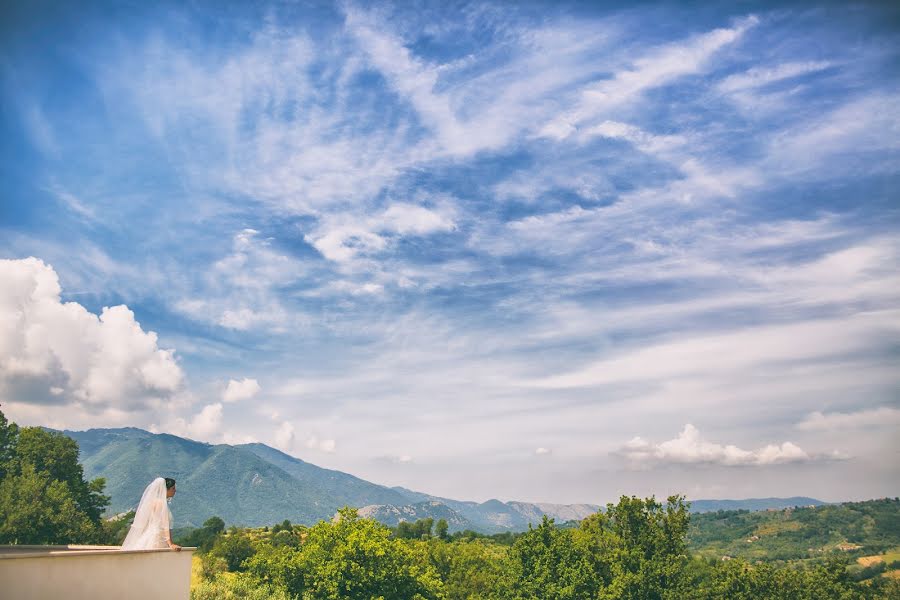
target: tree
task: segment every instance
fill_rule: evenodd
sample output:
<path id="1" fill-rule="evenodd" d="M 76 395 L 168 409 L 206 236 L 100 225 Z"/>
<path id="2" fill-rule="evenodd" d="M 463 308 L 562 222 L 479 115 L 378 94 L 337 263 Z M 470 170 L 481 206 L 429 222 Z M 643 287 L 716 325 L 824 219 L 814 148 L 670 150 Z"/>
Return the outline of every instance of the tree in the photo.
<path id="1" fill-rule="evenodd" d="M 248 562 L 249 572 L 262 582 L 275 585 L 304 600 L 371 599 L 375 598 L 420 600 L 443 598 L 442 584 L 433 568 L 420 563 L 407 543 L 391 537 L 391 529 L 372 520 L 359 518 L 355 509 L 345 508 L 340 510 L 335 522 L 321 522 L 309 529 L 300 549 L 267 546 Z"/>
<path id="2" fill-rule="evenodd" d="M 605 513 L 597 513 L 584 520 L 579 529 L 559 529 L 546 516 L 537 528 L 531 528 L 516 540 L 509 553 L 509 565 L 501 586 L 503 597 L 569 599 L 592 598 L 649 600 L 680 597 L 683 592 L 681 578 L 687 559 L 685 539 L 689 518 L 686 505 L 681 497 L 671 497 L 665 507 L 654 500 L 622 497 L 617 505 L 609 504 Z"/>
<path id="3" fill-rule="evenodd" d="M 9 467 L 15 455 L 15 449 L 18 436 L 18 426 L 14 423 L 9 423 L 4 414 L 0 410 L 0 481 L 4 478 Z"/>
<path id="4" fill-rule="evenodd" d="M 273 534 L 277 534 L 281 531 L 292 531 L 293 527 L 290 520 L 286 519 L 281 523 L 273 526 L 272 531 Z"/>
<path id="5" fill-rule="evenodd" d="M 38 471 L 30 463 L 25 463 L 17 475 L 7 475 L 0 483 L 0 543 L 15 544 L 54 544 L 87 543 L 98 541 L 98 528 L 78 506 L 69 489 L 63 482 L 51 479 L 47 473 Z"/>
<path id="6" fill-rule="evenodd" d="M 401 539 L 426 539 L 432 537 L 432 530 L 434 526 L 434 522 L 433 518 L 424 518 L 412 523 L 405 521 L 399 522 L 394 532 L 394 537 Z"/>
<path id="7" fill-rule="evenodd" d="M 212 533 L 217 535 L 223 533 L 225 529 L 225 525 L 224 520 L 217 516 L 213 516 L 206 520 L 203 524 L 203 528 L 206 529 Z"/>
<path id="8" fill-rule="evenodd" d="M 195 529 L 186 535 L 179 538 L 178 542 L 183 546 L 192 546 L 196 547 L 202 552 L 206 552 L 210 551 L 218 538 L 225 531 L 225 523 L 219 516 L 213 516 L 206 520 L 201 528 Z"/>
<path id="9" fill-rule="evenodd" d="M 688 506 L 680 496 L 671 496 L 664 507 L 652 497 L 645 500 L 623 496 L 617 505 L 608 504 L 605 514 L 594 514 L 583 522 L 581 530 L 586 536 L 585 542 L 595 572 L 608 582 L 601 598 L 616 598 L 652 599 L 678 597 L 682 593 L 680 579 L 687 561 L 686 536 L 689 520 Z"/>
<path id="10" fill-rule="evenodd" d="M 444 518 L 439 519 L 436 525 L 436 535 L 440 540 L 445 541 L 449 541 L 448 528 L 448 523 Z"/>
<path id="11" fill-rule="evenodd" d="M 101 477 L 89 482 L 85 481 L 82 467 L 78 462 L 78 446 L 75 441 L 61 434 L 34 427 L 19 428 L 0 412 L 0 513 L 0 543 L 41 544 L 94 543 L 104 541 L 102 514 L 110 500 L 103 493 L 105 482 Z"/>
<path id="12" fill-rule="evenodd" d="M 507 570 L 500 585 L 501 597 L 520 599 L 576 600 L 595 597 L 602 584 L 592 570 L 582 547 L 575 543 L 572 530 L 556 528 L 553 519 L 544 516 L 540 525 L 535 528 L 529 525 L 529 530 L 517 539 L 510 550 Z"/>
<path id="13" fill-rule="evenodd" d="M 482 539 L 473 541 L 461 541 L 446 543 L 435 540 L 412 542 L 416 547 L 424 548 L 428 563 L 435 569 L 443 584 L 447 598 L 454 600 L 459 599 L 472 600 L 492 598 L 496 597 L 499 582 L 503 573 L 507 551 L 505 547 Z"/>
<path id="14" fill-rule="evenodd" d="M 224 536 L 218 537 L 210 552 L 212 556 L 222 558 L 225 562 L 227 570 L 233 572 L 245 570 L 244 562 L 255 554 L 256 550 L 251 542 L 246 535 L 237 532 Z"/>

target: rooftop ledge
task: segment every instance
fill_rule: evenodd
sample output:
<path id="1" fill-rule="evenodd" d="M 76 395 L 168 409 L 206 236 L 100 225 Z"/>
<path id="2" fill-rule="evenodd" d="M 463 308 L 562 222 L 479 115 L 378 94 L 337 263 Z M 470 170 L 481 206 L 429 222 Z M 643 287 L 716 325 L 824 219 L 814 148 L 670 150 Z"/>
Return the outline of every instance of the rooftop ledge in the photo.
<path id="1" fill-rule="evenodd" d="M 196 548 L 187 547 L 178 552 L 170 550 L 146 550 L 124 551 L 117 546 L 96 546 L 78 545 L 56 546 L 13 545 L 0 547 L 0 587 L 4 599 L 23 600 L 54 598 L 72 600 L 123 599 L 188 599 L 190 594 L 191 559 Z"/>

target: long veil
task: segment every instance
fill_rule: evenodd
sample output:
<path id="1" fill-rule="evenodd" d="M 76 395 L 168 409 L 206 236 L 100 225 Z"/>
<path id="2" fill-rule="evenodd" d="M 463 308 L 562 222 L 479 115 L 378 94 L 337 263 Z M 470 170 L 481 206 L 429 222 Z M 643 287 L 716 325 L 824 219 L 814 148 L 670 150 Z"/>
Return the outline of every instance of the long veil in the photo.
<path id="1" fill-rule="evenodd" d="M 121 547 L 122 550 L 168 549 L 168 538 L 170 526 L 166 494 L 165 480 L 160 476 L 149 484 L 145 490 L 136 511 L 133 523 Z"/>

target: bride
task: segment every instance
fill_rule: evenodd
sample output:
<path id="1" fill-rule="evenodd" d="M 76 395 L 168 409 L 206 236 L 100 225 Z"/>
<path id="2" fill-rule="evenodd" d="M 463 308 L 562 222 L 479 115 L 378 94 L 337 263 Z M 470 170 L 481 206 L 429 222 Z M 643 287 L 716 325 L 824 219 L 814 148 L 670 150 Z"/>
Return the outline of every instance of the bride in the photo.
<path id="1" fill-rule="evenodd" d="M 128 534 L 120 548 L 123 550 L 171 549 L 179 552 L 182 548 L 172 542 L 171 535 L 172 516 L 166 502 L 176 494 L 175 479 L 158 477 L 151 482 L 145 490 L 136 511 L 134 519 Z"/>

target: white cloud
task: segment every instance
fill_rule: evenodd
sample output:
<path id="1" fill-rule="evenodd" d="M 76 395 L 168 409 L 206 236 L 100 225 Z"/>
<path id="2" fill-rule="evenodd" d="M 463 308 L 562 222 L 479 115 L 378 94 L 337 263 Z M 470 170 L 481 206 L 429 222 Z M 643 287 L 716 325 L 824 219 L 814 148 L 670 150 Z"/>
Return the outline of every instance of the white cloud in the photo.
<path id="1" fill-rule="evenodd" d="M 305 236 L 306 241 L 315 247 L 325 258 L 338 263 L 349 263 L 358 257 L 368 256 L 386 250 L 397 236 L 424 236 L 439 232 L 451 231 L 456 227 L 448 207 L 438 210 L 415 204 L 396 202 L 390 205 L 382 212 L 366 217 L 344 213 L 334 214 L 321 218 L 316 228 Z"/>
<path id="2" fill-rule="evenodd" d="M 163 432 L 192 439 L 203 441 L 217 441 L 222 437 L 223 403 L 217 402 L 203 407 L 200 411 L 188 420 L 180 417 L 175 417 L 161 424 L 152 423 L 148 428 L 151 432 L 158 433 Z M 235 440 L 235 435 L 230 435 L 229 439 Z"/>
<path id="3" fill-rule="evenodd" d="M 766 165 L 770 175 L 798 182 L 807 177 L 827 179 L 845 176 L 849 173 L 856 177 L 866 173 L 893 172 L 896 168 L 895 152 L 900 148 L 900 94 L 875 91 L 850 100 L 829 111 L 779 132 L 771 138 Z"/>
<path id="4" fill-rule="evenodd" d="M 583 140 L 595 136 L 626 140 L 642 151 L 649 154 L 659 154 L 682 147 L 687 143 L 687 139 L 680 135 L 653 135 L 634 125 L 615 121 L 606 120 L 594 126 L 586 128 L 580 133 L 579 139 Z"/>
<path id="5" fill-rule="evenodd" d="M 805 431 L 830 431 L 845 432 L 868 428 L 885 427 L 897 427 L 900 423 L 900 409 L 887 406 L 851 412 L 833 412 L 829 413 L 815 412 L 811 413 L 802 421 L 796 425 L 797 429 Z"/>
<path id="6" fill-rule="evenodd" d="M 321 439 L 317 436 L 313 435 L 306 440 L 305 444 L 308 449 L 320 451 L 326 453 L 334 453 L 336 450 L 336 441 L 333 439 Z"/>
<path id="7" fill-rule="evenodd" d="M 900 311 L 886 311 L 859 314 L 848 318 L 813 320 L 783 325 L 772 325 L 686 339 L 681 338 L 650 345 L 603 360 L 571 373 L 535 380 L 537 387 L 560 388 L 601 385 L 615 382 L 673 380 L 680 378 L 709 377 L 722 377 L 781 363 L 813 363 L 831 357 L 840 357 L 867 352 L 883 344 L 900 330 Z"/>
<path id="8" fill-rule="evenodd" d="M 61 290 L 57 275 L 52 267 L 35 258 L 20 260 L 0 260 L 0 393 L 6 400 L 47 404 L 74 403 L 88 410 L 97 411 L 112 407 L 139 409 L 160 405 L 161 401 L 171 398 L 182 385 L 183 374 L 174 357 L 174 351 L 158 349 L 156 333 L 144 331 L 134 318 L 133 312 L 123 305 L 104 309 L 98 317 L 77 303 L 60 301 Z"/>
<path id="9" fill-rule="evenodd" d="M 539 456 L 551 454 L 551 450 L 544 447 L 539 447 L 535 450 L 535 454 Z"/>
<path id="10" fill-rule="evenodd" d="M 293 450 L 295 442 L 295 428 L 290 422 L 284 421 L 278 428 L 275 433 L 274 440 L 276 447 L 286 452 L 289 452 Z"/>
<path id="11" fill-rule="evenodd" d="M 192 435 L 203 439 L 208 438 L 220 431 L 223 413 L 223 405 L 220 403 L 216 403 L 205 406 L 197 415 L 195 415 L 188 426 L 188 430 Z"/>
<path id="12" fill-rule="evenodd" d="M 240 381 L 232 379 L 229 381 L 223 395 L 223 401 L 227 403 L 236 402 L 253 398 L 258 394 L 261 388 L 256 379 L 244 378 Z"/>
<path id="13" fill-rule="evenodd" d="M 751 89 L 821 71 L 833 66 L 833 63 L 826 61 L 807 61 L 805 62 L 789 62 L 767 67 L 755 67 L 745 72 L 731 75 L 720 82 L 716 87 L 722 92 L 727 93 Z"/>
<path id="14" fill-rule="evenodd" d="M 213 264 L 211 268 L 199 281 L 194 297 L 185 297 L 175 302 L 174 309 L 199 321 L 214 323 L 226 328 L 244 331 L 259 328 L 277 332 L 286 330 L 289 326 L 303 326 L 306 320 L 303 314 L 286 308 L 279 297 L 278 288 L 290 284 L 306 274 L 307 270 L 300 261 L 272 249 L 270 240 L 260 238 L 258 230 L 244 229 L 233 235 L 231 252 Z"/>
<path id="15" fill-rule="evenodd" d="M 759 20 L 754 17 L 748 17 L 732 28 L 721 28 L 693 37 L 686 41 L 671 44 L 650 52 L 635 60 L 629 68 L 619 71 L 611 78 L 585 87 L 576 106 L 546 123 L 540 131 L 541 136 L 562 140 L 576 132 L 584 123 L 600 117 L 624 103 L 635 98 L 644 91 L 664 85 L 683 76 L 700 72 L 705 68 L 713 55 L 723 47 L 738 40 L 746 30 L 755 25 Z"/>
<path id="16" fill-rule="evenodd" d="M 385 229 L 403 235 L 426 235 L 432 233 L 452 230 L 455 226 L 451 218 L 436 211 L 414 204 L 397 202 L 390 205 L 380 217 Z"/>
<path id="17" fill-rule="evenodd" d="M 790 442 L 785 442 L 780 445 L 771 444 L 754 451 L 744 450 L 733 445 L 721 445 L 703 440 L 698 430 L 692 424 L 687 424 L 677 438 L 656 444 L 647 441 L 639 437 L 635 437 L 624 445 L 618 452 L 630 462 L 638 464 L 668 463 L 691 464 L 716 464 L 724 466 L 761 466 L 808 461 L 812 458 L 799 447 Z"/>

